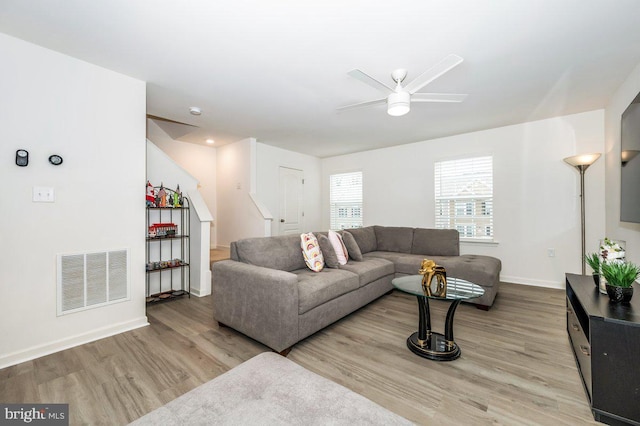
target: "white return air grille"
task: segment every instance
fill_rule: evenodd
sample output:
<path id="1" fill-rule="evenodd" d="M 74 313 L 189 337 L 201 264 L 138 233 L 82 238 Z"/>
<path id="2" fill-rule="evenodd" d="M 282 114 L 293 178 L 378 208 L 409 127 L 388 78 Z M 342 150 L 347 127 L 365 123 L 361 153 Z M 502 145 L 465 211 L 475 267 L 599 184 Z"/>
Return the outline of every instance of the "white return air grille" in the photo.
<path id="1" fill-rule="evenodd" d="M 118 250 L 114 251 L 64 255 L 58 255 L 58 315 L 70 313 L 114 303 L 129 299 L 129 291 L 128 250 Z"/>

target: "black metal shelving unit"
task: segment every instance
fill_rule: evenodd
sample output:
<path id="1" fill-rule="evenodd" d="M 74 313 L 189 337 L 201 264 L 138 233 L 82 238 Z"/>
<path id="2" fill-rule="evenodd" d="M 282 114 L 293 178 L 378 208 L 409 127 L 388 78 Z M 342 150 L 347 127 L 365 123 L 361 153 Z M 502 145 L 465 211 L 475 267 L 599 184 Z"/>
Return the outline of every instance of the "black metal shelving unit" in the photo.
<path id="1" fill-rule="evenodd" d="M 147 206 L 146 269 L 146 302 L 150 304 L 172 300 L 186 295 L 190 298 L 190 218 L 189 213 L 190 207 L 189 200 L 185 197 L 180 197 L 183 203 L 178 207 L 165 206 L 161 207 Z M 176 191 L 165 188 L 163 189 L 173 197 L 179 195 Z M 161 230 L 154 236 L 150 228 L 154 226 Z M 158 226 L 164 224 L 174 224 L 176 228 L 169 226 Z"/>

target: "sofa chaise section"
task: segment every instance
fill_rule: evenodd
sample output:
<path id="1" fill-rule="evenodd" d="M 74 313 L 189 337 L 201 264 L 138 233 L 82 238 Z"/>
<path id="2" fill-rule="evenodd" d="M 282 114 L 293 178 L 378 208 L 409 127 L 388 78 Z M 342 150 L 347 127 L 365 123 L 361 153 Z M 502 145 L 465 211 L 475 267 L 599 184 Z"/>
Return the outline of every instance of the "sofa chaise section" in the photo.
<path id="1" fill-rule="evenodd" d="M 455 230 L 400 227 L 371 226 L 363 228 L 347 230 L 353 235 L 365 258 L 382 258 L 394 263 L 395 271 L 395 276 L 413 275 L 417 274 L 422 260 L 428 258 L 445 267 L 447 275 L 467 280 L 483 287 L 485 294 L 471 302 L 479 308 L 486 310 L 492 306 L 499 289 L 499 276 L 501 269 L 501 263 L 499 259 L 490 256 L 474 255 L 460 255 L 459 248 L 459 233 Z"/>

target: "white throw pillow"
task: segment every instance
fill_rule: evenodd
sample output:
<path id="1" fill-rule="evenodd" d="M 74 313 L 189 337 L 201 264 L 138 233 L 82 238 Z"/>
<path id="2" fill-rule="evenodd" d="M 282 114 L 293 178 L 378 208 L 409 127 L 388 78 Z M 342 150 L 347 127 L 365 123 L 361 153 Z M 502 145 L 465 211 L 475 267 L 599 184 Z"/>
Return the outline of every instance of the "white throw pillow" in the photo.
<path id="1" fill-rule="evenodd" d="M 344 243 L 341 235 L 329 229 L 328 233 L 328 237 L 335 251 L 340 265 L 345 265 L 348 260 L 348 252 Z"/>
<path id="2" fill-rule="evenodd" d="M 304 233 L 300 235 L 301 239 L 301 246 L 306 265 L 314 272 L 320 272 L 324 267 L 324 259 L 317 239 L 313 233 Z"/>

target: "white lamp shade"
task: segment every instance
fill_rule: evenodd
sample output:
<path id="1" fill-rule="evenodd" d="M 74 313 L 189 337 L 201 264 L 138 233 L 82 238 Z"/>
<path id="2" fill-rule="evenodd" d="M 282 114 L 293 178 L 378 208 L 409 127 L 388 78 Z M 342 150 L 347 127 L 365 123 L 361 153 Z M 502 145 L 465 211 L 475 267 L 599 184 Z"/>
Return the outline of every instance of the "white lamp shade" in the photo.
<path id="1" fill-rule="evenodd" d="M 625 150 L 621 152 L 621 160 L 624 165 L 635 157 L 640 153 L 640 151 L 636 150 Z"/>
<path id="2" fill-rule="evenodd" d="M 388 107 L 387 111 L 389 115 L 394 116 L 401 116 L 407 114 L 410 110 L 410 94 L 407 92 L 399 92 L 397 93 L 393 93 L 388 96 L 387 101 Z"/>
<path id="3" fill-rule="evenodd" d="M 591 154 L 585 154 L 564 158 L 564 161 L 570 165 L 576 167 L 585 166 L 589 166 L 595 162 L 601 155 L 600 153 L 593 153 Z"/>

